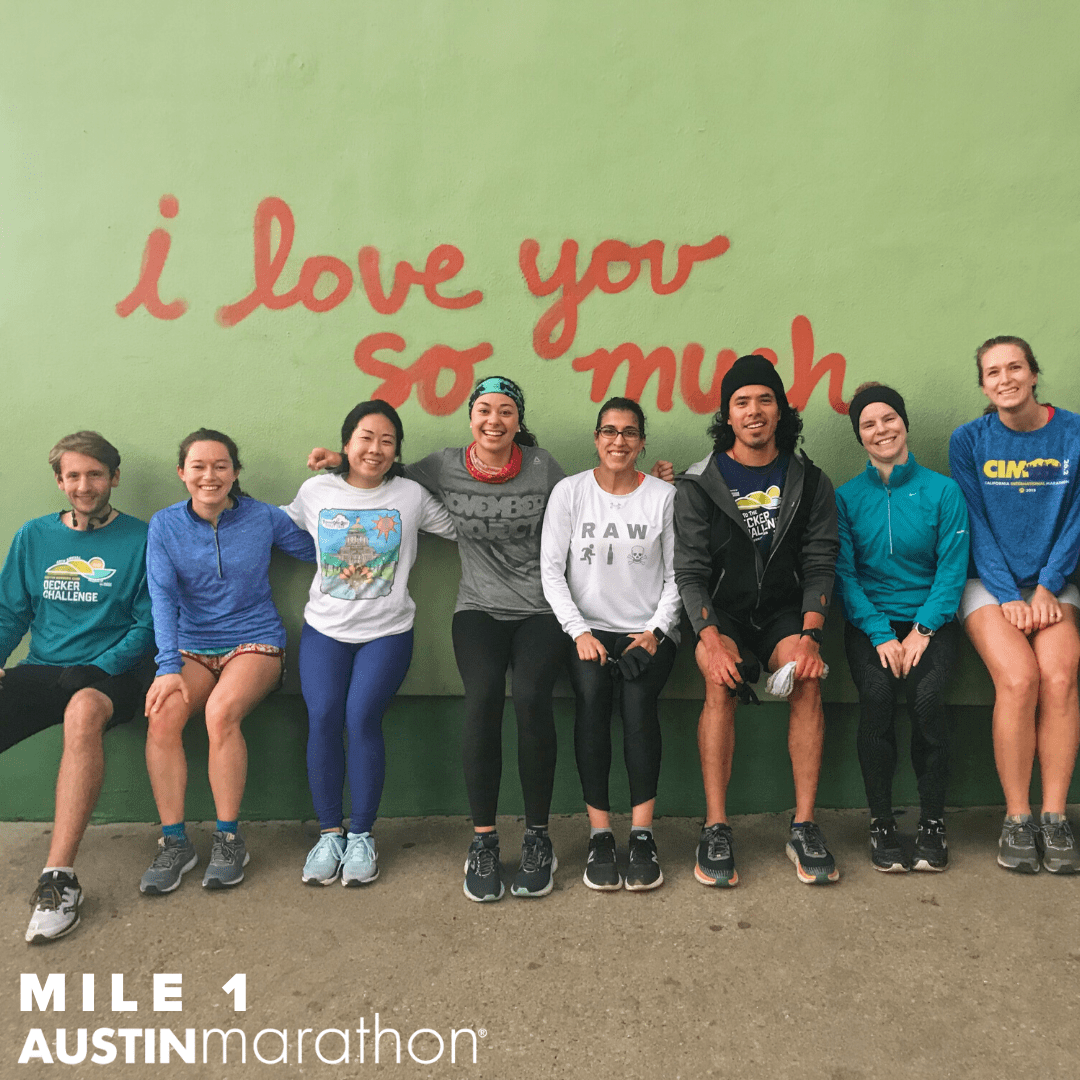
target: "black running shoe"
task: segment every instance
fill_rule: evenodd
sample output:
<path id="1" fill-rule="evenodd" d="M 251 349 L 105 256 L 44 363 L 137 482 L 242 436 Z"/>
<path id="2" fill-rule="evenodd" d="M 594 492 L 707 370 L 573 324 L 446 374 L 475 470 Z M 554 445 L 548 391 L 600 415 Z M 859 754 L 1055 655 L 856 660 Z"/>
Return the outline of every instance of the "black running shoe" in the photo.
<path id="1" fill-rule="evenodd" d="M 948 867 L 948 850 L 945 832 L 945 824 L 943 819 L 921 818 L 916 833 L 913 870 L 924 871 L 941 872 Z"/>
<path id="2" fill-rule="evenodd" d="M 486 833 L 476 833 L 470 846 L 464 868 L 465 876 L 463 887 L 464 893 L 469 899 L 479 902 L 491 902 L 500 900 L 504 893 L 504 887 L 501 877 L 500 854 L 498 835 L 495 831 Z"/>
<path id="3" fill-rule="evenodd" d="M 512 895 L 522 897 L 543 897 L 553 890 L 553 875 L 558 866 L 557 859 L 553 853 L 551 841 L 546 832 L 538 833 L 527 828 L 523 837 L 521 863 L 511 889 Z"/>
<path id="4" fill-rule="evenodd" d="M 896 821 L 890 817 L 872 820 L 870 831 L 870 842 L 872 863 L 875 869 L 884 872 L 907 872 L 909 867 L 896 831 Z"/>
<path id="5" fill-rule="evenodd" d="M 630 891 L 644 891 L 654 889 L 663 884 L 664 879 L 659 863 L 655 840 L 651 832 L 633 830 L 630 835 L 629 844 L 629 861 L 625 884 L 626 889 Z"/>
<path id="6" fill-rule="evenodd" d="M 612 891 L 622 888 L 622 879 L 617 868 L 615 840 L 612 831 L 606 831 L 590 837 L 587 861 L 583 879 L 585 884 L 592 889 L 600 891 Z"/>
<path id="7" fill-rule="evenodd" d="M 823 834 L 815 822 L 796 823 L 792 821 L 790 838 L 786 846 L 786 853 L 796 867 L 799 880 L 807 884 L 825 884 L 836 882 L 840 876 L 832 856 L 827 849 Z"/>
<path id="8" fill-rule="evenodd" d="M 697 858 L 694 873 L 697 880 L 705 886 L 732 887 L 738 885 L 738 875 L 734 863 L 732 830 L 727 823 L 717 823 L 709 826 L 703 827 L 697 850 Z"/>

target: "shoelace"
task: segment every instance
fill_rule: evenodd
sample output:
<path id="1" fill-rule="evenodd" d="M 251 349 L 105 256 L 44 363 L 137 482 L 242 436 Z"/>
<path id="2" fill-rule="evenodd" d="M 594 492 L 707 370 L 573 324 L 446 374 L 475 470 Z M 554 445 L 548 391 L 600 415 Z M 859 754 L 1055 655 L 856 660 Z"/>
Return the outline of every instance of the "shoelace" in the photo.
<path id="1" fill-rule="evenodd" d="M 877 836 L 879 846 L 886 849 L 899 847 L 899 842 L 896 835 L 896 828 L 894 823 L 887 824 L 877 824 L 873 825 L 871 830 L 873 834 Z"/>
<path id="2" fill-rule="evenodd" d="M 495 853 L 493 849 L 481 845 L 472 849 L 470 857 L 471 864 L 476 874 L 481 877 L 491 876 L 495 873 L 497 864 Z"/>
<path id="3" fill-rule="evenodd" d="M 730 836 L 726 830 L 721 829 L 719 825 L 714 825 L 707 830 L 708 838 L 708 855 L 710 860 L 725 859 L 731 857 L 732 850 Z"/>
<path id="4" fill-rule="evenodd" d="M 540 837 L 526 836 L 523 841 L 523 848 L 521 864 L 521 870 L 529 874 L 538 871 L 541 867 L 543 852 L 543 844 Z"/>
<path id="5" fill-rule="evenodd" d="M 1035 847 L 1038 828 L 1033 821 L 1025 821 L 1021 822 L 1007 822 L 1010 843 L 1028 847 Z"/>
<path id="6" fill-rule="evenodd" d="M 46 882 L 40 882 L 30 900 L 31 907 L 39 908 L 43 911 L 58 911 L 63 903 L 63 892 L 53 879 Z"/>
<path id="7" fill-rule="evenodd" d="M 632 862 L 651 862 L 656 858 L 652 845 L 646 836 L 635 836 L 631 837 L 629 848 L 629 860 Z"/>
<path id="8" fill-rule="evenodd" d="M 805 854 L 810 857 L 825 857 L 827 853 L 823 835 L 815 823 L 808 823 L 792 830 L 801 841 Z"/>
<path id="9" fill-rule="evenodd" d="M 223 838 L 213 843 L 210 861 L 211 865 L 227 865 L 235 861 L 239 848 L 238 837 L 231 840 Z"/>
<path id="10" fill-rule="evenodd" d="M 1074 846 L 1072 831 L 1067 820 L 1043 823 L 1042 829 L 1046 845 L 1050 847 L 1068 849 Z"/>
<path id="11" fill-rule="evenodd" d="M 358 847 L 365 851 L 368 858 L 373 861 L 375 857 L 375 846 L 373 838 L 368 837 L 358 837 L 348 842 L 346 856 L 349 854 L 348 848 L 352 849 L 354 855 Z"/>

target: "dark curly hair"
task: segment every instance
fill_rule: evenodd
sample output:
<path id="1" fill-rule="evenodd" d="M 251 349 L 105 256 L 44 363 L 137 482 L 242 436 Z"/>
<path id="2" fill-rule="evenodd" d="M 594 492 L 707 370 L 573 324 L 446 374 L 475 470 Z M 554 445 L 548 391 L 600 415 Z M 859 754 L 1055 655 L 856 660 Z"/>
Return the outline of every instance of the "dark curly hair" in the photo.
<path id="1" fill-rule="evenodd" d="M 780 402 L 781 412 L 775 435 L 777 447 L 782 452 L 793 453 L 802 437 L 803 422 L 799 412 L 784 399 Z M 713 441 L 714 453 L 727 452 L 735 443 L 735 433 L 723 411 L 719 411 L 713 416 L 713 421 L 708 430 L 708 435 Z"/>

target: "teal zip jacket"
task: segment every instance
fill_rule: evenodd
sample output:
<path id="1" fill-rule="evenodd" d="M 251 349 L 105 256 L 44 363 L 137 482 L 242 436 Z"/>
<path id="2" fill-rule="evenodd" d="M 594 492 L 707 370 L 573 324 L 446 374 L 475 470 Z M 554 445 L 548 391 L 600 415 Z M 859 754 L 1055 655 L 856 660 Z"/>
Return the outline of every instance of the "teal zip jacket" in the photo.
<path id="1" fill-rule="evenodd" d="M 871 461 L 863 472 L 836 489 L 840 548 L 837 564 L 837 585 L 848 620 L 869 637 L 875 647 L 895 638 L 889 620 L 921 623 L 933 631 L 954 618 L 967 577 L 969 553 L 968 512 L 958 483 L 918 464 L 910 452 L 906 463 L 894 467 L 887 486 Z"/>

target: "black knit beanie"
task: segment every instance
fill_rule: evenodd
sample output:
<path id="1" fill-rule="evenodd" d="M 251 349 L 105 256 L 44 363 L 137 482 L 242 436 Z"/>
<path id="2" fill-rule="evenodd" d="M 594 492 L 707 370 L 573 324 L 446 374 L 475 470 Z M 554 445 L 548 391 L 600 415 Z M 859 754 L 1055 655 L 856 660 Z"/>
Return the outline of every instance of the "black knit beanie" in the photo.
<path id="1" fill-rule="evenodd" d="M 737 389 L 750 385 L 763 385 L 774 391 L 782 413 L 788 404 L 784 385 L 773 364 L 761 355 L 746 355 L 737 359 L 722 380 L 721 389 L 721 417 L 728 417 L 730 399 Z"/>
<path id="2" fill-rule="evenodd" d="M 849 416 L 856 437 L 861 445 L 862 443 L 859 427 L 861 413 L 866 406 L 873 403 L 883 403 L 895 410 L 902 420 L 907 431 L 910 427 L 903 397 L 896 390 L 884 385 L 873 385 L 865 388 L 855 395 L 849 404 Z"/>

